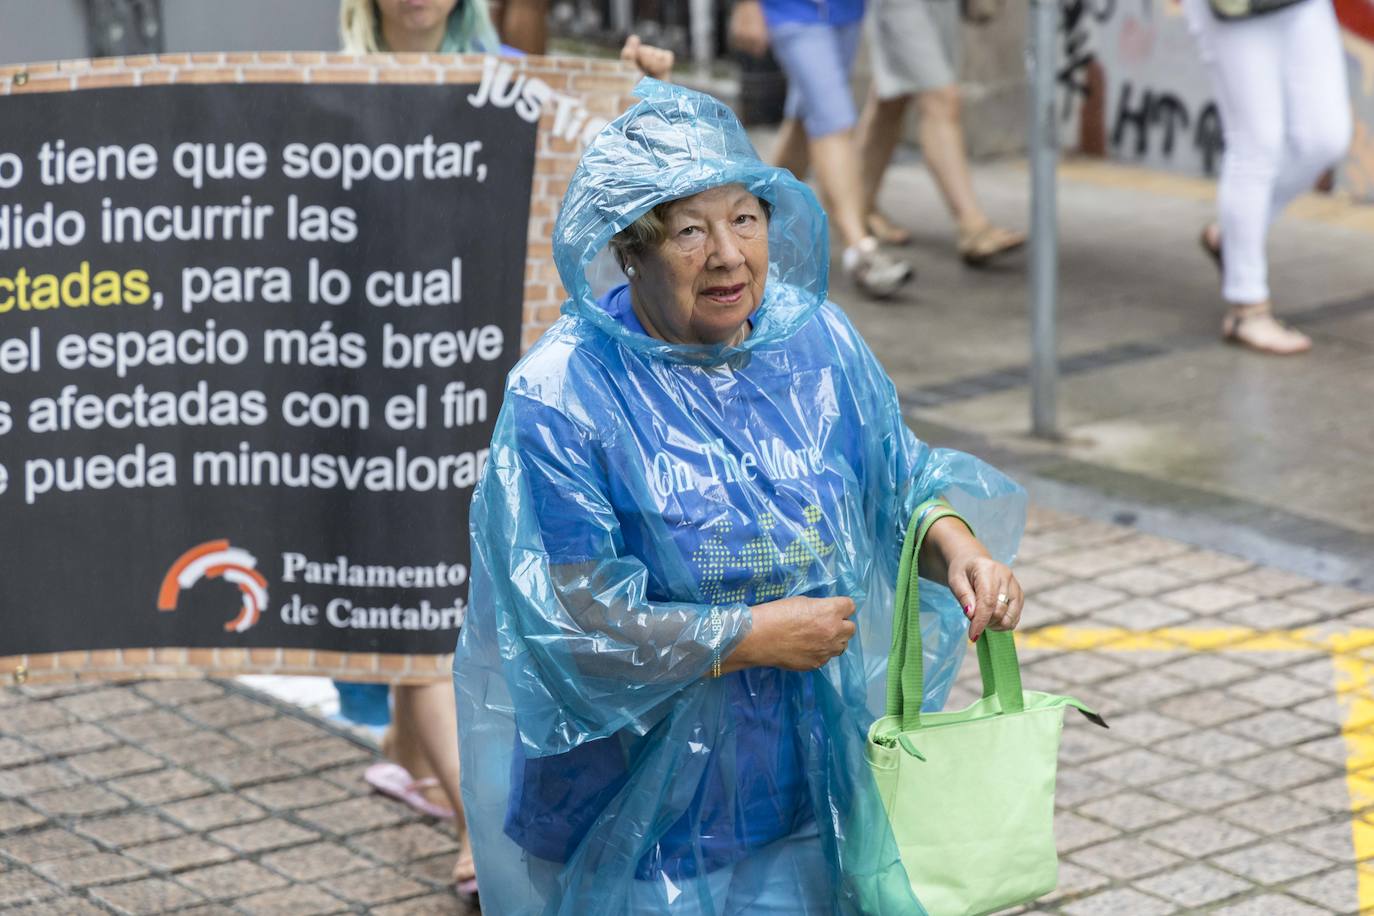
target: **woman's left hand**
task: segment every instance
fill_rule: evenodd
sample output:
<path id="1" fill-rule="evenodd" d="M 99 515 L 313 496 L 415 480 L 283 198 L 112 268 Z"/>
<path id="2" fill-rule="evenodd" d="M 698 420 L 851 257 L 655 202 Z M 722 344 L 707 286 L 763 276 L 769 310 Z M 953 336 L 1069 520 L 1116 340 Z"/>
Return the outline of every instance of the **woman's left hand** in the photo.
<path id="1" fill-rule="evenodd" d="M 982 550 L 962 550 L 948 561 L 948 585 L 969 619 L 969 639 L 976 640 L 987 627 L 996 630 L 1011 630 L 1019 623 L 1024 603 L 1024 592 L 1009 566 L 989 558 Z"/>

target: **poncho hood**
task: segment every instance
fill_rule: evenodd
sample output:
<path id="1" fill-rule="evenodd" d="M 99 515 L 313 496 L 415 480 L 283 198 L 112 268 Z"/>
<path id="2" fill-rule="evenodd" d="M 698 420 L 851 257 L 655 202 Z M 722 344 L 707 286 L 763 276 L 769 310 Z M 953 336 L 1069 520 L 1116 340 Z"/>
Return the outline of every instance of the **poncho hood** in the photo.
<path id="1" fill-rule="evenodd" d="M 562 312 L 579 317 L 631 348 L 669 360 L 708 363 L 723 361 L 740 352 L 777 344 L 791 337 L 826 300 L 829 249 L 826 217 L 811 190 L 788 171 L 763 164 L 733 112 L 721 101 L 703 93 L 645 78 L 636 86 L 637 103 L 609 125 L 588 146 L 570 182 L 554 229 L 553 254 L 564 286 L 570 293 Z M 601 308 L 587 276 L 587 267 L 604 251 L 613 236 L 659 204 L 727 184 L 740 184 L 771 204 L 769 239 L 770 267 L 764 298 L 753 318 L 752 334 L 735 347 L 672 344 L 635 334 Z"/>

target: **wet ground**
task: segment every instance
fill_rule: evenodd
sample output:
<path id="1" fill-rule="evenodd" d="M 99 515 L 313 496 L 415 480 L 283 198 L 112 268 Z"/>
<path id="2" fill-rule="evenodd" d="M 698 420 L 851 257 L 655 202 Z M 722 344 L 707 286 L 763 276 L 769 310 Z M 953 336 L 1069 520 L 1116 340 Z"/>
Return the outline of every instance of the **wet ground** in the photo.
<path id="1" fill-rule="evenodd" d="M 1272 237 L 1279 310 L 1318 341 L 1311 356 L 1280 361 L 1243 352 L 1219 342 L 1215 280 L 1194 239 L 1210 210 L 1208 185 L 1095 165 L 1070 165 L 1061 186 L 1063 246 L 1061 441 L 1030 440 L 1024 259 L 978 273 L 958 263 L 945 216 L 920 167 L 907 160 L 894 170 L 883 204 L 917 232 L 918 281 L 907 298 L 886 305 L 861 302 L 837 280 L 835 293 L 888 365 L 915 428 L 932 443 L 969 448 L 1024 480 L 1038 505 L 1017 568 L 1031 596 L 1019 644 L 1027 688 L 1076 694 L 1109 718 L 1110 732 L 1070 717 L 1063 738 L 1056 827 L 1061 857 L 1061 887 L 1036 909 L 1075 915 L 1198 912 L 1263 915 L 1353 913 L 1374 906 L 1374 506 L 1370 467 L 1374 269 L 1370 212 L 1304 202 L 1305 216 L 1281 219 Z M 173 682 L 0 689 L 0 911 L 8 913 L 464 913 L 444 881 L 456 850 L 449 827 L 368 792 L 361 771 L 377 754 L 371 741 L 326 721 L 332 700 L 321 682 L 264 680 L 245 683 Z M 1012 163 L 979 168 L 977 184 L 998 219 L 1024 226 L 1025 168 Z M 967 701 L 977 682 L 969 663 L 954 703 Z"/>
<path id="2" fill-rule="evenodd" d="M 1024 478 L 1039 502 L 1106 519 L 1130 516 L 1146 530 L 1240 553 L 1329 581 L 1374 585 L 1374 211 L 1318 197 L 1302 200 L 1274 225 L 1270 244 L 1273 293 L 1279 315 L 1313 336 L 1317 346 L 1306 356 L 1279 360 L 1222 343 L 1218 332 L 1222 313 L 1215 270 L 1196 244 L 1199 229 L 1211 216 L 1211 183 L 1089 162 L 1068 162 L 1060 182 L 1061 292 L 1058 307 L 1061 378 L 1057 389 L 1058 443 L 1030 439 L 1029 327 L 1024 254 L 988 270 L 970 270 L 955 257 L 952 228 L 929 178 L 911 158 L 890 171 L 882 206 L 917 235 L 909 254 L 921 273 L 907 295 L 887 303 L 865 302 L 837 276 L 831 291 L 864 332 L 897 384 L 909 417 L 927 439 L 996 455 Z M 975 182 L 991 214 L 1006 225 L 1028 224 L 1025 165 L 1010 162 L 979 167 Z"/>
<path id="3" fill-rule="evenodd" d="M 1029 593 L 1027 624 L 1018 641 L 1026 688 L 1072 694 L 1102 712 L 1112 727 L 1102 731 L 1071 711 L 1064 725 L 1057 798 L 1056 835 L 1061 857 L 1059 889 L 1035 909 L 1079 916 L 1217 912 L 1228 916 L 1353 913 L 1374 899 L 1374 594 L 1335 587 L 1230 555 L 1065 513 L 1036 509 L 1017 570 Z M 378 913 L 390 915 L 468 912 L 445 884 L 456 850 L 451 827 L 367 790 L 362 771 L 377 755 L 374 745 L 324 720 L 329 690 L 316 679 L 254 679 L 252 686 L 191 680 L 46 688 L 0 688 L 0 913 L 11 914 L 151 913 L 268 914 Z M 978 694 L 976 663 L 969 659 L 950 704 L 959 707 Z"/>

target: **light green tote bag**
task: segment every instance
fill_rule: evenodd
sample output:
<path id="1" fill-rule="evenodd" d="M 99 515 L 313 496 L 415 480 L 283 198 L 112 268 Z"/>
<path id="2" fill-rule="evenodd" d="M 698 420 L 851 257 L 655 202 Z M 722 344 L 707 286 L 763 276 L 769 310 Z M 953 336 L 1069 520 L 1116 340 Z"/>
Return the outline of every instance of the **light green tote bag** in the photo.
<path id="1" fill-rule="evenodd" d="M 1065 705 L 1077 708 L 1099 725 L 1107 723 L 1074 698 L 1022 690 L 1014 640 L 1009 632 L 986 631 L 976 643 L 984 697 L 960 712 L 922 713 L 923 677 L 920 635 L 917 558 L 927 530 L 936 520 L 955 513 L 945 505 L 918 507 L 906 534 L 899 570 L 885 713 L 868 731 L 867 756 L 913 890 L 931 916 L 976 916 L 1024 903 L 1052 891 L 1057 883 L 1057 856 L 1053 833 L 1054 796 L 1059 742 Z"/>

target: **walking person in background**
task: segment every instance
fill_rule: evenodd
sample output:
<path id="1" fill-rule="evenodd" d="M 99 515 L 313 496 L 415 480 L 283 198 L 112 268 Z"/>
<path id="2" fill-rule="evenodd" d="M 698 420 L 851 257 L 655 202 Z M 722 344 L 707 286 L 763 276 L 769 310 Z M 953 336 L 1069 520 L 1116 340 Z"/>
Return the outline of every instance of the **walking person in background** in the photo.
<path id="1" fill-rule="evenodd" d="M 958 0 L 873 0 L 868 19 L 868 39 L 874 81 L 858 127 L 858 142 L 862 157 L 864 198 L 868 230 L 886 244 L 910 244 L 910 232 L 888 219 L 877 207 L 878 189 L 901 135 L 904 115 L 914 95 L 919 116 L 919 137 L 923 158 L 958 228 L 958 255 L 971 266 L 981 266 L 1025 244 L 1026 234 L 994 225 L 980 205 L 974 191 L 965 148 L 958 77 L 961 52 L 962 3 Z"/>
<path id="2" fill-rule="evenodd" d="M 850 86 L 850 73 L 860 37 L 864 0 L 830 0 L 819 4 L 810 0 L 737 0 L 730 16 L 729 33 L 733 47 L 758 57 L 771 47 L 789 82 L 785 121 L 777 140 L 774 163 L 802 177 L 810 160 L 833 226 L 845 246 L 842 257 L 843 270 L 864 294 L 878 299 L 893 295 L 915 275 L 910 264 L 880 251 L 879 242 L 866 228 L 862 172 L 854 135 L 857 113 Z"/>
<path id="3" fill-rule="evenodd" d="M 1269 226 L 1296 194 L 1312 188 L 1322 173 L 1337 163 L 1349 146 L 1352 124 L 1343 50 L 1331 0 L 1300 0 L 1281 9 L 1248 18 L 1222 20 L 1212 11 L 1207 0 L 1183 0 L 1187 18 L 1212 77 L 1224 128 L 1225 150 L 1218 191 L 1219 222 L 1205 227 L 1200 242 L 1222 271 L 1222 296 L 1228 307 L 1221 327 L 1224 339 L 1264 353 L 1286 355 L 1310 350 L 1311 339 L 1274 318 L 1268 282 L 1266 243 Z"/>

